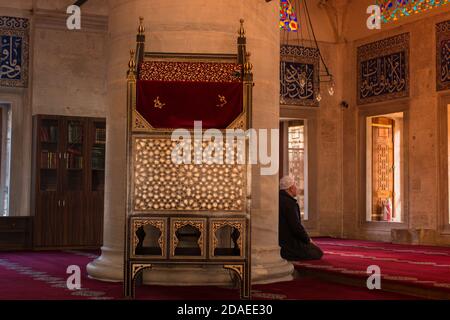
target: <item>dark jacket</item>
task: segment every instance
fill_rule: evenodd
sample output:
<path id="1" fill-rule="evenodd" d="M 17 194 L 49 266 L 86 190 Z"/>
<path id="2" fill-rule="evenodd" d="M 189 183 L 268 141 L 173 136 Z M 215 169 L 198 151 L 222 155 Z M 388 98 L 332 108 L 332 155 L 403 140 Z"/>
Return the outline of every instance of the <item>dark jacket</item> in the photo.
<path id="1" fill-rule="evenodd" d="M 310 243 L 310 238 L 301 223 L 300 209 L 296 199 L 289 195 L 284 189 L 279 192 L 279 243 L 280 247 L 297 251 L 299 246 Z"/>
<path id="2" fill-rule="evenodd" d="M 291 261 L 306 260 L 312 260 L 321 259 L 324 254 L 322 250 L 311 241 L 309 236 L 301 223 L 301 219 L 299 206 L 295 198 L 291 197 L 286 191 L 280 191 L 279 196 L 279 244 L 281 248 L 280 254 L 283 258 Z"/>

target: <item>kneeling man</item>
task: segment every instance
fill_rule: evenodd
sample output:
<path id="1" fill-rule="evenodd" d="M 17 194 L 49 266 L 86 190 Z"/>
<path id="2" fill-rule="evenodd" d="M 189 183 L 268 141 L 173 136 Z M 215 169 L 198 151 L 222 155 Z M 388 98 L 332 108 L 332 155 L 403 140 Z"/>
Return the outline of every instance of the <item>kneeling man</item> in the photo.
<path id="1" fill-rule="evenodd" d="M 294 178 L 291 176 L 285 176 L 280 180 L 279 203 L 279 244 L 281 248 L 281 255 L 284 259 L 292 261 L 301 260 L 316 260 L 321 258 L 323 254 L 322 250 L 312 242 L 308 234 L 302 225 L 299 206 L 295 197 L 297 196 L 297 189 Z"/>

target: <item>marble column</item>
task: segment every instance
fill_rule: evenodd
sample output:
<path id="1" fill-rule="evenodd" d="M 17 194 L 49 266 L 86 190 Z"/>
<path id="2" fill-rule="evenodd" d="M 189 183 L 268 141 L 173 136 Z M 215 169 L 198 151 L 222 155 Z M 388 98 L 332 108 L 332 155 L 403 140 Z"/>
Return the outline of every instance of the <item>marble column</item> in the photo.
<path id="1" fill-rule="evenodd" d="M 123 257 L 124 237 L 126 172 L 125 145 L 126 119 L 126 72 L 130 49 L 135 47 L 135 38 L 139 16 L 143 16 L 146 30 L 146 51 L 167 52 L 179 52 L 228 53 L 236 51 L 236 40 L 240 17 L 244 18 L 247 38 L 247 49 L 252 53 L 251 60 L 254 66 L 254 112 L 253 119 L 255 128 L 278 128 L 279 110 L 279 50 L 278 3 L 274 1 L 267 3 L 263 0 L 217 0 L 213 2 L 206 0 L 183 0 L 161 1 L 135 0 L 110 0 L 109 25 L 109 58 L 107 84 L 108 93 L 106 174 L 104 240 L 101 256 L 87 266 L 88 273 L 93 278 L 109 281 L 121 281 L 123 277 Z M 278 189 L 277 176 L 260 176 L 259 168 L 255 167 L 253 172 L 252 247 L 252 275 L 254 282 L 263 283 L 288 280 L 292 279 L 293 266 L 280 258 L 278 243 Z M 217 285 L 231 284 L 229 272 L 215 267 L 189 267 L 180 272 L 174 272 L 169 268 L 154 269 L 145 273 L 144 278 L 145 283 L 184 285 L 198 284 Z"/>

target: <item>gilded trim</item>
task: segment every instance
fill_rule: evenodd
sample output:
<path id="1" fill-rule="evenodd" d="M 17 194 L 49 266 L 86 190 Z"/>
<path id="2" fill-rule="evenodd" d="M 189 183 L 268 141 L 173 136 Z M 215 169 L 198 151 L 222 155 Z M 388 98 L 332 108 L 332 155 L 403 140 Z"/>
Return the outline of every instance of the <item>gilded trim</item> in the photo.
<path id="1" fill-rule="evenodd" d="M 131 248 L 130 248 L 132 256 L 142 256 L 140 255 L 136 255 L 135 252 L 138 241 L 138 238 L 136 234 L 137 229 L 143 226 L 149 225 L 153 226 L 161 231 L 161 235 L 158 239 L 158 243 L 161 249 L 161 257 L 165 257 L 166 248 L 165 244 L 166 234 L 166 219 L 151 218 L 147 218 L 141 217 L 143 218 L 133 219 L 132 222 L 132 233 L 133 239 Z"/>
<path id="2" fill-rule="evenodd" d="M 245 221 L 244 219 L 236 220 L 231 220 L 221 219 L 219 220 L 215 219 L 211 219 L 211 225 L 212 232 L 210 233 L 210 237 L 212 241 L 212 246 L 210 246 L 210 257 L 213 258 L 223 259 L 238 258 L 242 258 L 245 254 L 244 239 L 246 238 Z M 240 256 L 215 256 L 214 253 L 215 249 L 217 248 L 218 240 L 216 236 L 216 232 L 220 229 L 225 226 L 229 226 L 235 228 L 239 231 L 238 245 L 240 250 Z"/>
<path id="3" fill-rule="evenodd" d="M 148 122 L 135 108 L 136 106 L 135 101 L 135 97 L 133 98 L 134 106 L 134 110 L 133 108 L 132 115 L 133 119 L 132 120 L 133 127 L 133 131 L 140 132 L 145 132 L 150 131 L 155 129 L 148 123 Z"/>
<path id="4" fill-rule="evenodd" d="M 151 264 L 134 264 L 133 262 L 132 267 L 132 281 L 134 281 L 136 275 L 142 270 L 147 268 L 151 268 L 154 266 Z"/>
<path id="5" fill-rule="evenodd" d="M 228 265 L 224 265 L 223 267 L 224 269 L 228 269 L 233 271 L 237 273 L 240 278 L 240 281 L 243 281 L 244 277 L 244 265 L 242 264 L 230 264 Z"/>
<path id="6" fill-rule="evenodd" d="M 204 241 L 205 227 L 206 223 L 206 219 L 191 219 L 187 220 L 177 219 L 173 219 L 171 222 L 171 254 L 172 258 L 187 258 L 185 257 L 194 258 L 205 258 Z M 197 242 L 199 246 L 201 252 L 200 256 L 183 256 L 175 255 L 175 251 L 179 242 L 179 240 L 176 235 L 176 233 L 180 228 L 189 225 L 199 230 L 200 232 L 200 236 Z"/>

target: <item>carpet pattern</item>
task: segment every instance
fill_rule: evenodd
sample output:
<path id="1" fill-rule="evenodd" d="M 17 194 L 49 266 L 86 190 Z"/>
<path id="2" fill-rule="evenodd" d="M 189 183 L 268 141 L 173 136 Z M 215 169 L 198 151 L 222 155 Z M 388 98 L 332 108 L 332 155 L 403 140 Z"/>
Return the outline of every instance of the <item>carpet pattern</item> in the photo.
<path id="1" fill-rule="evenodd" d="M 382 280 L 417 286 L 424 288 L 450 291 L 450 248 L 442 247 L 402 245 L 367 241 L 347 240 L 338 240 L 327 238 L 313 239 L 324 252 L 324 257 L 318 261 L 304 261 L 294 262 L 295 267 L 300 270 L 306 269 L 313 270 L 320 270 L 331 273 L 351 275 L 368 278 L 367 269 L 370 265 L 376 265 L 380 267 Z"/>
<path id="2" fill-rule="evenodd" d="M 47 251 L 45 252 L 12 252 L 0 253 L 0 300 L 102 300 L 123 299 L 122 283 L 103 282 L 89 278 L 84 267 L 99 254 L 91 251 Z M 292 281 L 252 286 L 252 297 L 256 300 L 394 300 L 407 300 L 416 298 L 403 295 L 380 291 L 371 291 L 367 289 L 335 284 L 311 278 L 300 278 Z M 152 286 L 144 285 L 136 289 L 137 299 L 160 300 L 239 300 L 239 294 L 237 289 L 221 287 L 207 286 L 178 287 L 172 286 Z M 70 264 L 81 266 L 81 290 L 68 290 L 66 282 L 69 275 L 65 272 Z"/>

